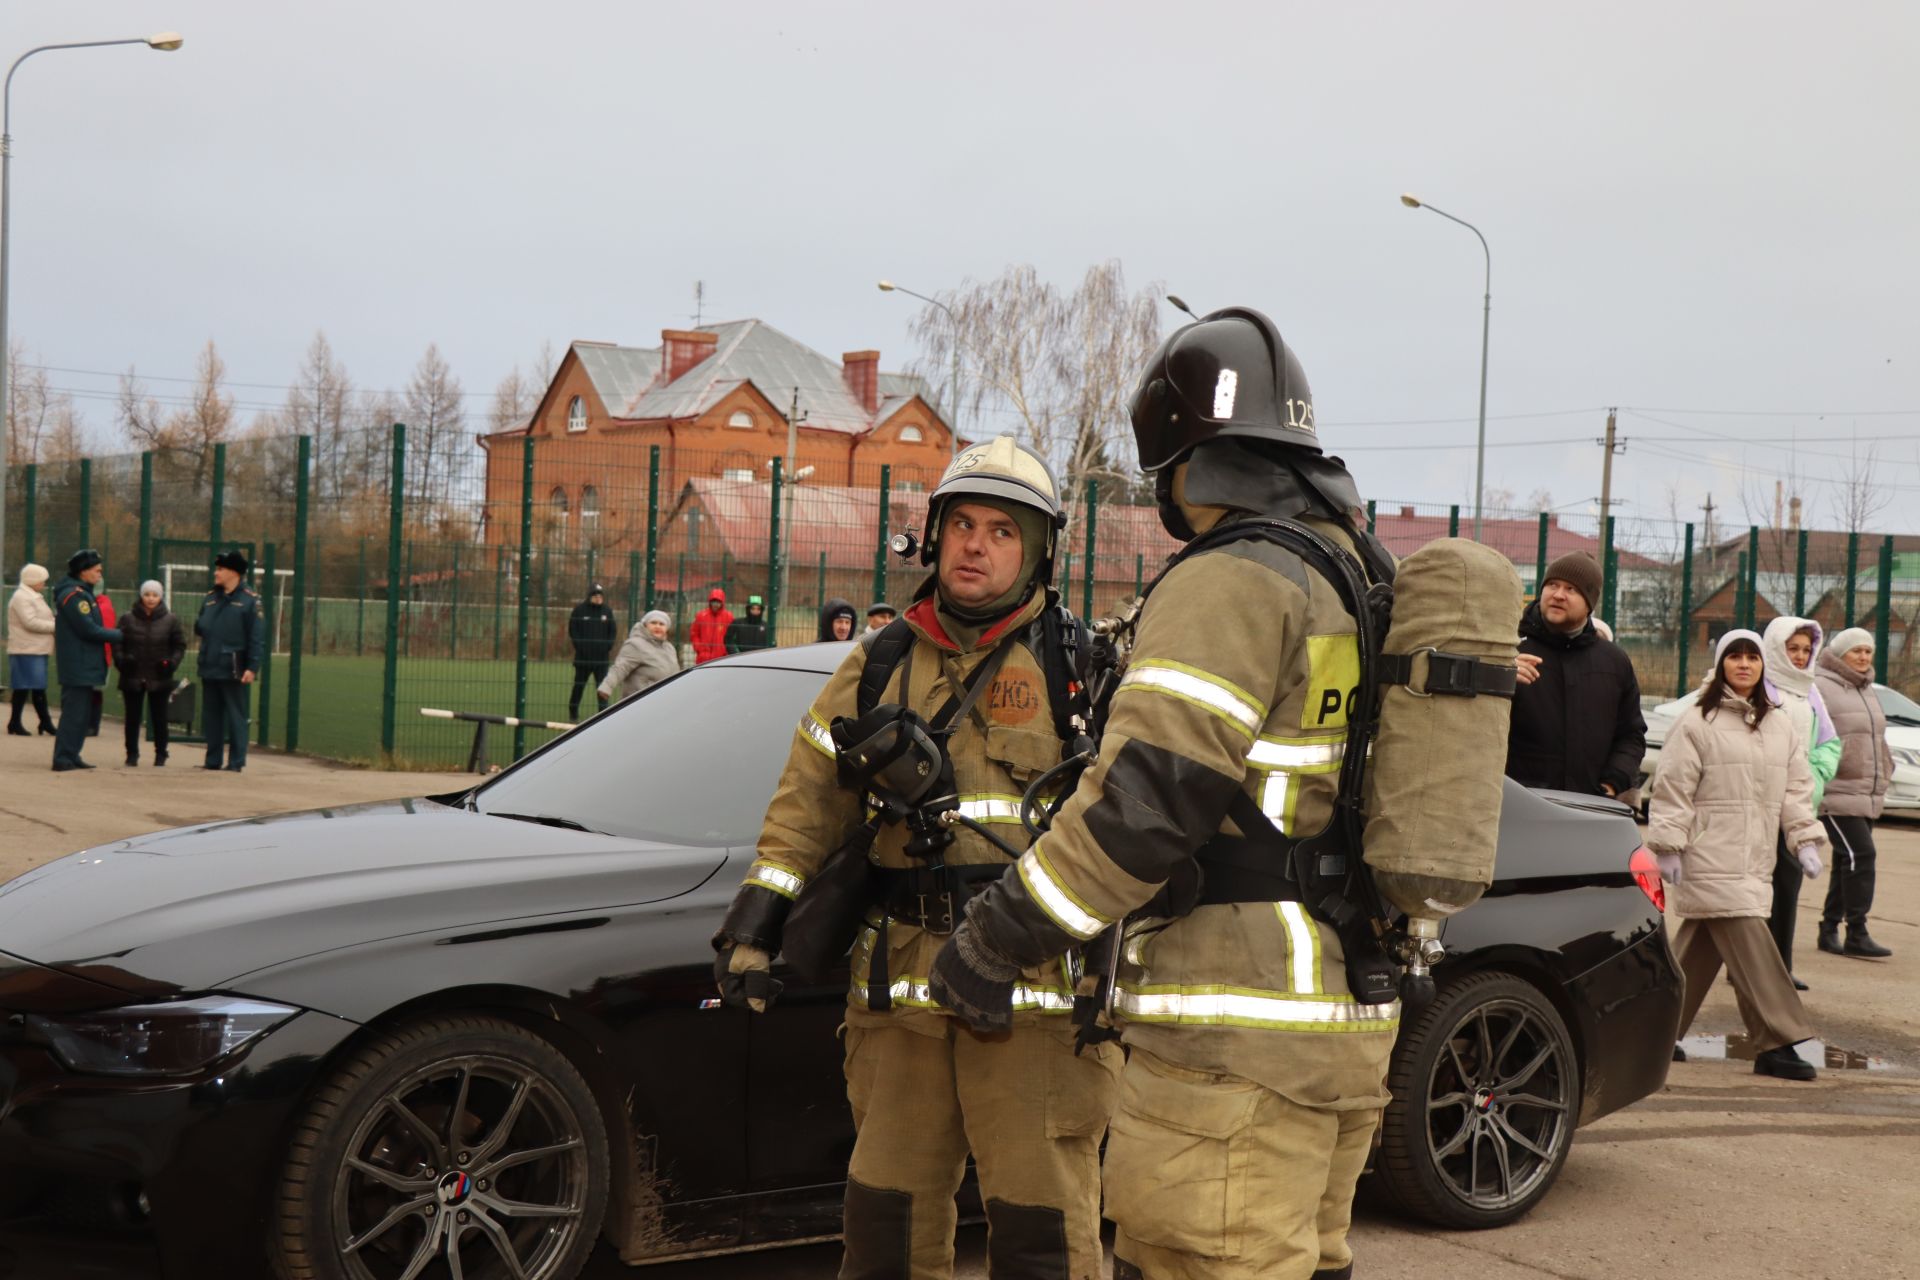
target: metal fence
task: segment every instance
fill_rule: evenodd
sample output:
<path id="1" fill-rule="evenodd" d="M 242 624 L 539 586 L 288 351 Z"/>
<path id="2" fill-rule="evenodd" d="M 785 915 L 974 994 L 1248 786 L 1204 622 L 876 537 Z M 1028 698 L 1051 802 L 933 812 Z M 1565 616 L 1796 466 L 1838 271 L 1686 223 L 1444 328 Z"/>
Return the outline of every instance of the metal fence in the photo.
<path id="1" fill-rule="evenodd" d="M 455 767 L 466 760 L 471 729 L 416 714 L 425 706 L 555 720 L 566 718 L 574 673 L 566 619 L 592 583 L 602 585 L 622 635 L 648 609 L 667 611 L 678 639 L 716 586 L 738 616 L 747 596 L 762 597 L 777 645 L 812 642 L 826 600 L 907 602 L 927 572 L 886 552 L 890 532 L 923 525 L 929 476 L 871 465 L 786 467 L 744 455 L 602 439 L 492 438 L 486 445 L 401 427 L 325 438 L 272 437 L 10 469 L 6 577 L 32 559 L 59 573 L 72 549 L 91 544 L 105 556 L 110 596 L 128 608 L 142 579 L 159 578 L 190 623 L 217 548 L 248 551 L 274 645 L 254 703 L 258 742 L 336 759 L 409 767 Z M 1920 537 L 1768 527 L 1732 527 L 1574 514 L 1494 512 L 1481 520 L 1478 537 L 1512 559 L 1530 596 L 1549 561 L 1567 550 L 1589 550 L 1606 566 L 1600 610 L 1634 658 L 1644 692 L 1677 695 L 1700 678 L 1719 634 L 1788 613 L 1875 631 L 1881 679 L 1913 690 L 1920 653 L 1907 639 L 1920 620 Z M 1174 547 L 1142 487 L 1088 482 L 1073 494 L 1055 577 L 1064 599 L 1083 616 L 1109 611 L 1139 592 Z M 1457 506 L 1377 502 L 1368 504 L 1369 523 L 1397 556 L 1444 535 L 1475 536 L 1472 514 Z M 492 740 L 495 763 L 516 757 L 552 735 L 519 727 Z M 581 714 L 598 705 L 587 689 Z"/>

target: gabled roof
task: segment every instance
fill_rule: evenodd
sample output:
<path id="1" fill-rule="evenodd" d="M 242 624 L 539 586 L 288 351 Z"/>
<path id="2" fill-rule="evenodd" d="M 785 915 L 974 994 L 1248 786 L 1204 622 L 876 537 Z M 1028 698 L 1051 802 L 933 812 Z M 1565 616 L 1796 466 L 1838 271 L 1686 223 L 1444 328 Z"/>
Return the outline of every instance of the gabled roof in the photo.
<path id="1" fill-rule="evenodd" d="M 1376 535 L 1397 558 L 1403 558 L 1430 542 L 1448 536 L 1448 516 L 1415 514 L 1410 506 L 1376 503 Z M 1480 542 L 1506 556 L 1523 575 L 1538 571 L 1539 518 L 1483 517 Z M 1600 560 L 1601 548 L 1598 538 L 1563 527 L 1557 519 L 1549 518 L 1546 558 L 1549 562 L 1568 552 L 1583 551 Z M 1660 562 L 1616 545 L 1617 564 L 1622 571 L 1663 568 Z M 1461 537 L 1472 537 L 1472 517 L 1463 511 L 1460 520 Z"/>
<path id="2" fill-rule="evenodd" d="M 878 490 L 805 483 L 791 487 L 789 506 L 783 496 L 783 539 L 790 564 L 798 571 L 817 565 L 823 551 L 829 569 L 855 569 L 872 566 L 879 532 Z M 691 508 L 703 512 L 702 540 L 712 537 L 737 561 L 764 564 L 769 550 L 771 482 L 696 477 L 685 482 L 670 518 L 682 522 Z M 892 528 L 924 525 L 926 494 L 895 491 L 890 497 Z"/>
<path id="3" fill-rule="evenodd" d="M 772 403 L 784 411 L 793 404 L 795 389 L 807 428 L 861 434 L 890 413 L 884 401 L 905 394 L 921 394 L 925 383 L 910 374 L 878 374 L 882 413 L 871 417 L 846 385 L 839 362 L 810 348 L 758 319 L 702 326 L 697 331 L 717 334 L 714 353 L 670 383 L 660 383 L 660 353 L 657 348 L 639 353 L 653 360 L 653 380 L 620 402 L 609 401 L 609 410 L 616 418 L 645 420 L 690 418 L 700 415 L 743 383 L 750 382 Z"/>
<path id="4" fill-rule="evenodd" d="M 614 416 L 623 416 L 623 409 L 654 380 L 661 368 L 661 353 L 658 348 L 648 349 L 622 347 L 604 343 L 575 341 L 571 348 L 608 413 Z"/>

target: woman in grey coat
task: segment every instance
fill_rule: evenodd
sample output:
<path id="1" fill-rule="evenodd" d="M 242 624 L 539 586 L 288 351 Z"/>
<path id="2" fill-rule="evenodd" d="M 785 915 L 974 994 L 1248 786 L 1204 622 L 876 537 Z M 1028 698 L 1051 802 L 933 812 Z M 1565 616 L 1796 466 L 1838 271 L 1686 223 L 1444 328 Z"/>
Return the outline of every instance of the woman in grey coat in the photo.
<path id="1" fill-rule="evenodd" d="M 680 668 L 678 655 L 668 635 L 672 619 L 664 612 L 655 610 L 646 614 L 631 630 L 597 692 L 602 703 L 634 694 L 678 672 Z"/>
<path id="2" fill-rule="evenodd" d="M 1818 658 L 1817 681 L 1843 747 L 1837 773 L 1825 791 L 1820 811 L 1833 845 L 1833 872 L 1825 899 L 1818 944 L 1820 951 L 1862 958 L 1886 958 L 1893 952 L 1870 937 L 1866 923 L 1874 895 L 1877 857 L 1871 823 L 1881 815 L 1894 764 L 1886 737 L 1886 715 L 1873 689 L 1874 639 L 1864 628 L 1850 628 L 1839 633 Z M 1839 929 L 1843 918 L 1848 928 L 1843 944 Z"/>

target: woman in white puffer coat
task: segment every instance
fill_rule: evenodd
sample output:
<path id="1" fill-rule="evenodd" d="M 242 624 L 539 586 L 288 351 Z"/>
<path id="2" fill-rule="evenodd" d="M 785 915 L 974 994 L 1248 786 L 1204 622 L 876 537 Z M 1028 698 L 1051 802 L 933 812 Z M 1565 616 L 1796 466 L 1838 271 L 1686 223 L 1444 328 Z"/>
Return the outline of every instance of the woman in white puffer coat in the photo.
<path id="1" fill-rule="evenodd" d="M 1814 1033 L 1768 929 L 1776 832 L 1783 832 L 1807 876 L 1818 876 L 1828 841 L 1811 805 L 1813 777 L 1799 731 L 1765 687 L 1761 636 L 1738 629 L 1723 637 L 1697 707 L 1677 721 L 1665 742 L 1651 800 L 1647 842 L 1671 887 L 1672 906 L 1684 919 L 1673 942 L 1685 982 L 1681 1027 L 1683 1038 L 1722 965 L 1728 971 L 1755 1056 L 1755 1073 L 1808 1081 L 1817 1073 L 1791 1047 Z"/>

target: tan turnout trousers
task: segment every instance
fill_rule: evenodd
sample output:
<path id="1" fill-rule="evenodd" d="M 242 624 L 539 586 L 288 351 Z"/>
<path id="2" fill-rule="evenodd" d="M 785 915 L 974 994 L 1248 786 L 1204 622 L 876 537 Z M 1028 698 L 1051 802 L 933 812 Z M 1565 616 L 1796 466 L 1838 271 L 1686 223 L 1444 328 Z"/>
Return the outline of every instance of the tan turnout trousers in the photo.
<path id="1" fill-rule="evenodd" d="M 848 1090 L 857 1134 L 849 1169 L 842 1280 L 945 1280 L 952 1275 L 957 1192 L 971 1151 L 989 1228 L 988 1263 L 992 1280 L 1097 1280 L 1105 1275 L 1100 1237 L 1100 1142 L 1118 1090 L 1121 1055 L 1115 1044 L 1090 1047 L 1076 1058 L 1071 1027 L 1028 1023 L 996 1035 L 982 1035 L 949 1017 L 940 1036 L 899 1025 L 849 1026 L 845 1029 Z"/>
<path id="2" fill-rule="evenodd" d="M 1680 1035 L 1684 1038 L 1723 963 L 1733 984 L 1740 1013 L 1755 1050 L 1762 1052 L 1811 1038 L 1815 1034 L 1763 917 L 1723 917 L 1684 920 L 1676 933 L 1673 947 L 1685 981 Z"/>

